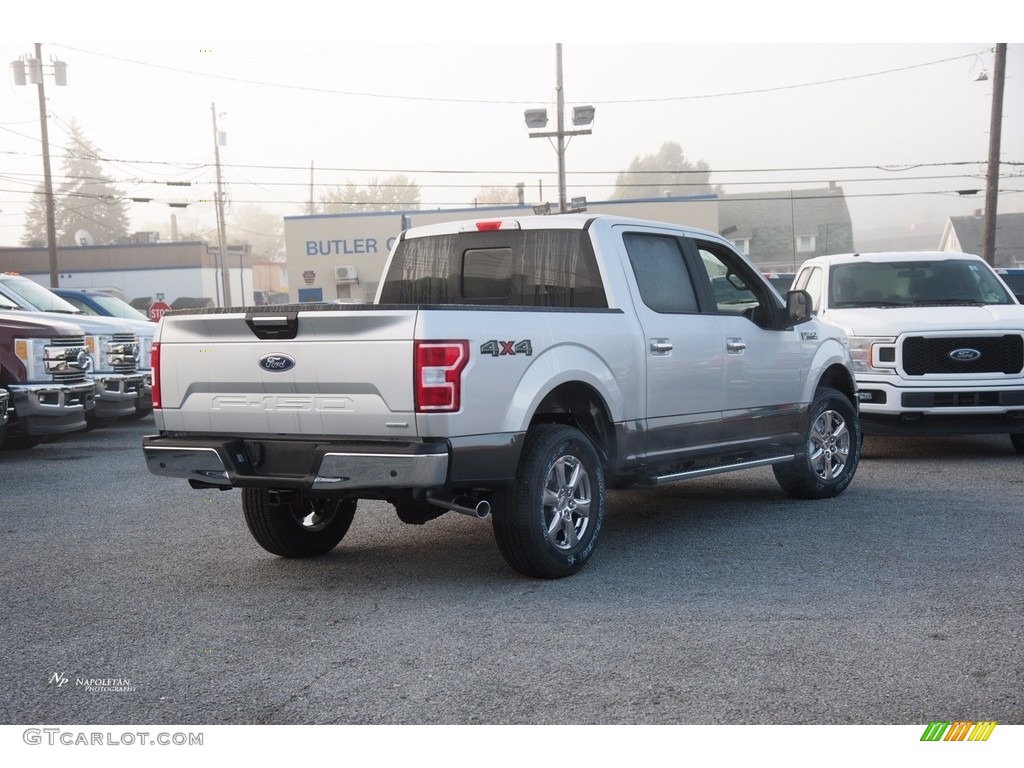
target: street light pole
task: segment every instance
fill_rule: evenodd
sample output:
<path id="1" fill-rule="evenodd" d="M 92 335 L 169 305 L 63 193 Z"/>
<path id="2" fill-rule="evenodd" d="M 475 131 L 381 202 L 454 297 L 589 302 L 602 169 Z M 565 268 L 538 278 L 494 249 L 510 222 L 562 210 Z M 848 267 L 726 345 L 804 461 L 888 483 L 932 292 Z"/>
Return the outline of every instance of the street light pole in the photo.
<path id="1" fill-rule="evenodd" d="M 996 230 L 996 223 L 998 199 L 1002 109 L 1005 74 L 1006 43 L 996 44 L 993 75 L 993 91 L 991 112 L 986 193 L 982 239 L 982 256 L 989 265 L 995 266 Z"/>
<path id="2" fill-rule="evenodd" d="M 555 138 L 558 163 L 558 179 L 559 213 L 565 213 L 567 209 L 567 201 L 565 159 L 565 137 L 590 134 L 593 132 L 588 128 L 570 131 L 565 129 L 565 104 L 563 82 L 562 55 L 562 46 L 559 42 L 556 46 L 556 131 L 536 132 L 535 129 L 544 128 L 548 123 L 547 109 L 530 109 L 525 111 L 524 116 L 531 137 L 540 137 Z M 574 107 L 573 124 L 577 126 L 593 124 L 594 108 L 590 106 Z"/>
<path id="3" fill-rule="evenodd" d="M 216 201 L 217 224 L 218 230 L 218 264 L 221 274 L 221 281 L 223 293 L 223 307 L 231 306 L 229 267 L 227 258 L 224 213 L 224 202 L 219 147 L 220 141 L 217 126 L 217 118 L 215 104 L 211 103 L 211 108 L 213 115 L 213 125 L 215 148 L 215 157 L 217 184 Z"/>
<path id="4" fill-rule="evenodd" d="M 556 43 L 556 83 L 557 105 L 557 145 L 558 167 L 559 212 L 563 214 L 566 210 L 566 197 L 565 144 L 564 105 L 563 71 L 562 64 L 562 43 Z"/>

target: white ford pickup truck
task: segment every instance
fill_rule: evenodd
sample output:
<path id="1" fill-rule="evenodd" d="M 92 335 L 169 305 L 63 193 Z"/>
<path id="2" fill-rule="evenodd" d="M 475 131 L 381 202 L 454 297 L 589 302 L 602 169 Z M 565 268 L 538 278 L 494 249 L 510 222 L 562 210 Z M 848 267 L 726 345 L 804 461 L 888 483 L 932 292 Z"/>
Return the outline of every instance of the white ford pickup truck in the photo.
<path id="1" fill-rule="evenodd" d="M 891 252 L 821 256 L 803 263 L 794 281 L 794 287 L 809 291 L 818 317 L 841 328 L 849 335 L 856 372 L 864 433 L 885 435 L 1008 434 L 1016 451 L 1024 454 L 1024 310 L 994 271 L 977 255 L 940 252 Z"/>
<path id="2" fill-rule="evenodd" d="M 242 507 L 250 532 L 264 549 L 284 557 L 315 556 L 331 550 L 348 531 L 359 499 L 386 499 L 404 522 L 422 523 L 450 510 L 491 519 L 498 547 L 512 569 L 540 579 L 568 576 L 588 562 L 602 529 L 606 487 L 662 483 L 727 471 L 771 466 L 781 487 L 794 497 L 818 499 L 836 496 L 850 484 L 859 462 L 860 438 L 855 380 L 845 333 L 812 317 L 808 294 L 794 290 L 783 303 L 754 265 L 714 233 L 671 224 L 614 217 L 575 214 L 456 222 L 406 230 L 391 249 L 374 305 L 315 304 L 173 311 L 163 317 L 154 351 L 153 401 L 158 434 L 144 438 L 144 456 L 153 474 L 186 479 L 196 488 L 242 488 Z"/>

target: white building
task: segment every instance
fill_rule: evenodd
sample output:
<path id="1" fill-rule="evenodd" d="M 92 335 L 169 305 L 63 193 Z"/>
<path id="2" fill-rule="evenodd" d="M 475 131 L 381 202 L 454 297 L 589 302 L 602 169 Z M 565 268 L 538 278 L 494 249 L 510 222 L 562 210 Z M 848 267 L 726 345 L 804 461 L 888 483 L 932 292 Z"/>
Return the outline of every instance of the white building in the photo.
<path id="1" fill-rule="evenodd" d="M 127 302 L 160 299 L 173 306 L 178 299 L 208 299 L 215 305 L 222 304 L 222 280 L 217 258 L 217 249 L 202 241 L 173 241 L 83 246 L 58 246 L 57 253 L 59 287 L 74 288 L 115 289 Z M 0 247 L 0 271 L 16 272 L 50 288 L 49 256 L 47 248 L 28 248 Z M 228 246 L 227 255 L 231 305 L 253 305 L 253 272 L 248 246 L 236 248 Z"/>
<path id="2" fill-rule="evenodd" d="M 300 302 L 323 301 L 372 302 L 390 249 L 401 231 L 410 227 L 458 220 L 536 215 L 533 208 L 525 204 L 454 209 L 295 216 L 284 219 L 290 300 Z M 686 224 L 718 232 L 718 201 L 713 195 L 675 198 L 588 203 L 587 211 Z"/>

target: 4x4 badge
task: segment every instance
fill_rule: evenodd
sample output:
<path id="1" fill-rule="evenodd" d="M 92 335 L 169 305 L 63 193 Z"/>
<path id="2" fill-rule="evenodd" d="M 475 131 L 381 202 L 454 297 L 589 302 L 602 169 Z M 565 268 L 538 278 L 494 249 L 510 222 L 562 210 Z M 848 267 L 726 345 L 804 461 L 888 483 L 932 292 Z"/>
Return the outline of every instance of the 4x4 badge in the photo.
<path id="1" fill-rule="evenodd" d="M 533 352 L 532 348 L 532 344 L 530 340 L 512 341 L 490 340 L 482 344 L 480 348 L 481 354 L 488 355 L 495 357 L 509 355 L 521 355 L 532 356 Z"/>

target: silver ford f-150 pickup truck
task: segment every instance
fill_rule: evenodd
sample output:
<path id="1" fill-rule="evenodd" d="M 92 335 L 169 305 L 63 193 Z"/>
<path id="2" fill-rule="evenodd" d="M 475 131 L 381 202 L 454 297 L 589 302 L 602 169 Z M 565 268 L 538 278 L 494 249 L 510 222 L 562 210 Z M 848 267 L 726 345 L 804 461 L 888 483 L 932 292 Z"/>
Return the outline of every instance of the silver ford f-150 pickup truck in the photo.
<path id="1" fill-rule="evenodd" d="M 395 242 L 372 306 L 315 304 L 175 311 L 164 316 L 154 350 L 153 411 L 159 434 L 144 438 L 144 456 L 153 474 L 187 479 L 196 488 L 242 488 L 242 509 L 250 531 L 264 549 L 285 557 L 313 556 L 331 550 L 347 533 L 359 499 L 386 499 L 405 522 L 421 523 L 450 510 L 491 519 L 498 547 L 511 567 L 526 575 L 552 579 L 574 573 L 590 559 L 602 527 L 606 487 L 656 484 L 727 471 L 771 465 L 780 486 L 793 497 L 820 499 L 840 494 L 853 478 L 859 461 L 860 437 L 855 380 L 845 333 L 812 317 L 809 295 L 794 290 L 783 303 L 755 266 L 714 233 L 672 224 L 605 216 L 572 215 L 456 222 L 406 230 Z"/>

